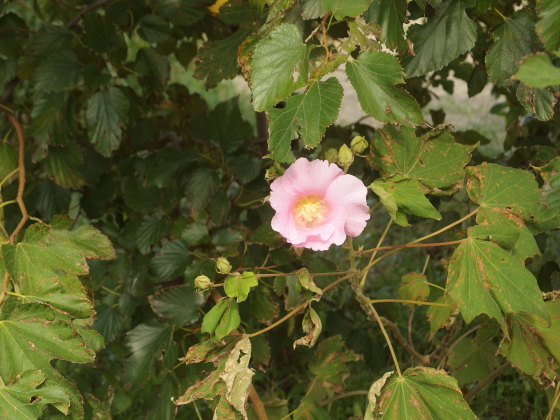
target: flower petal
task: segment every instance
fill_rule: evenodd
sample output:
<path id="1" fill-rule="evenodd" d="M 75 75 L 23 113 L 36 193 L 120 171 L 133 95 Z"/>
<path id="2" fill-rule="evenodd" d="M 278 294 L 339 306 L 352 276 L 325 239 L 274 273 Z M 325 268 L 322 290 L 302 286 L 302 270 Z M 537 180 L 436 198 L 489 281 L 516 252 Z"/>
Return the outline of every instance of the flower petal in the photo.
<path id="1" fill-rule="evenodd" d="M 288 194 L 299 197 L 310 194 L 316 194 L 322 198 L 326 192 L 329 186 L 334 180 L 343 175 L 343 171 L 337 166 L 326 161 L 321 160 L 317 160 L 310 162 L 304 158 L 300 158 L 286 170 L 286 172 L 277 180 L 281 180 L 283 186 Z"/>

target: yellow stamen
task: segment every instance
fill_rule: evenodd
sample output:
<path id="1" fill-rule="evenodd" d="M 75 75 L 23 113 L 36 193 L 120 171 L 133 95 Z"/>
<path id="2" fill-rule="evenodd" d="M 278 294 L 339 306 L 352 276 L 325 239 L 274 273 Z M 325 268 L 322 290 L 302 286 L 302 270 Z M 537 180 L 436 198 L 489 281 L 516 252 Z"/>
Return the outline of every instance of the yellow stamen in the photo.
<path id="1" fill-rule="evenodd" d="M 301 229 L 313 229 L 322 225 L 324 222 L 328 213 L 328 209 L 324 202 L 318 197 L 314 195 L 309 195 L 303 197 L 296 201 L 293 212 L 296 225 Z"/>

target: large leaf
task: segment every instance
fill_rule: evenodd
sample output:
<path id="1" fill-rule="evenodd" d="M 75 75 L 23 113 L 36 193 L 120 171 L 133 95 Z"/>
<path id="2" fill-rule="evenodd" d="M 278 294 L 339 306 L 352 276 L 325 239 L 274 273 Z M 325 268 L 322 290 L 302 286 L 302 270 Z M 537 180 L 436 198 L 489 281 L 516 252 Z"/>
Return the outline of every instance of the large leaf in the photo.
<path id="1" fill-rule="evenodd" d="M 190 325 L 198 321 L 199 317 L 199 308 L 205 301 L 204 297 L 201 293 L 196 292 L 192 285 L 180 285 L 182 286 L 173 287 L 160 290 L 154 296 L 150 296 L 149 300 L 152 308 L 157 314 L 165 318 L 169 318 L 175 324 L 181 326 L 186 325 Z"/>
<path id="2" fill-rule="evenodd" d="M 79 171 L 79 169 L 83 164 L 83 156 L 80 148 L 76 144 L 71 144 L 67 147 L 50 147 L 48 156 L 43 160 L 45 172 L 52 177 L 53 177 L 57 184 L 70 188 L 77 189 L 84 185 L 85 181 Z"/>
<path id="3" fill-rule="evenodd" d="M 466 322 L 470 323 L 476 316 L 483 313 L 498 320 L 506 332 L 506 325 L 502 313 L 514 313 L 525 312 L 534 314 L 548 322 L 550 317 L 545 307 L 535 278 L 524 266 L 522 262 L 514 257 L 507 251 L 492 243 L 476 239 L 470 239 L 466 242 L 461 244 L 455 251 L 449 263 L 447 286 L 446 288 L 449 295 L 457 304 Z"/>
<path id="4" fill-rule="evenodd" d="M 414 130 L 406 127 L 396 127 L 387 125 L 381 130 L 376 130 L 371 145 L 370 159 L 373 164 L 384 176 L 389 177 L 399 173 L 406 178 L 418 179 L 425 188 L 425 192 L 448 193 L 456 191 L 461 185 L 464 178 L 464 167 L 470 160 L 470 153 L 477 145 L 463 145 L 454 142 L 451 134 L 446 131 L 436 131 L 426 134 L 420 138 L 416 137 Z"/>
<path id="5" fill-rule="evenodd" d="M 327 127 L 335 122 L 343 95 L 342 87 L 336 78 L 330 78 L 324 82 L 314 81 L 305 93 L 287 98 L 285 108 L 271 108 L 267 109 L 270 126 L 270 135 L 268 142 L 271 153 L 269 157 L 281 162 L 294 162 L 294 157 L 291 151 L 291 141 L 297 138 L 299 133 L 307 148 L 315 147 L 321 140 Z"/>
<path id="6" fill-rule="evenodd" d="M 84 21 L 86 33 L 83 38 L 83 42 L 94 51 L 100 53 L 107 53 L 116 50 L 120 47 L 125 45 L 122 33 L 117 33 L 117 27 L 105 21 L 97 14 L 86 14 L 84 17 Z"/>
<path id="7" fill-rule="evenodd" d="M 415 99 L 402 88 L 395 87 L 395 84 L 404 83 L 402 76 L 402 69 L 396 57 L 388 53 L 374 50 L 367 50 L 360 53 L 357 60 L 346 62 L 346 72 L 358 96 L 362 109 L 380 122 L 391 122 L 411 126 L 422 125 L 424 121 L 420 108 Z"/>
<path id="8" fill-rule="evenodd" d="M 351 1 L 341 0 L 322 0 L 321 2 L 324 10 L 333 14 L 336 19 L 341 19 L 348 16 L 350 17 L 354 17 L 364 12 L 368 7 L 371 1 L 372 0 L 355 0 Z"/>
<path id="9" fill-rule="evenodd" d="M 371 22 L 377 24 L 381 29 L 381 42 L 385 43 L 388 48 L 402 52 L 408 51 L 408 45 L 405 39 L 403 24 L 405 20 L 407 5 L 406 0 L 373 0 L 364 16 L 366 22 Z"/>
<path id="10" fill-rule="evenodd" d="M 75 53 L 70 50 L 61 50 L 52 53 L 43 60 L 36 72 L 34 77 L 35 87 L 38 91 L 44 91 L 61 90 L 76 85 L 80 79 L 81 68 Z"/>
<path id="11" fill-rule="evenodd" d="M 538 20 L 536 26 L 536 32 L 547 50 L 551 51 L 556 51 L 560 49 L 560 2 L 553 0 L 537 0 L 537 6 Z"/>
<path id="12" fill-rule="evenodd" d="M 413 25 L 408 31 L 407 35 L 414 44 L 415 56 L 405 65 L 405 72 L 408 77 L 420 76 L 442 68 L 460 55 L 472 49 L 475 44 L 477 33 L 476 25 L 467 15 L 465 11 L 465 4 L 460 0 L 447 0 L 440 5 L 436 15 L 432 17 L 423 25 Z"/>
<path id="13" fill-rule="evenodd" d="M 44 157 L 47 151 L 47 144 L 66 145 L 75 134 L 76 130 L 74 120 L 75 109 L 73 96 L 64 91 L 62 92 L 51 92 L 44 95 L 37 99 L 31 113 L 32 123 L 28 129 L 28 133 L 35 137 L 40 145 L 33 157 L 38 160 Z"/>
<path id="14" fill-rule="evenodd" d="M 448 361 L 450 368 L 453 372 L 450 374 L 458 380 L 459 387 L 467 383 L 473 381 L 479 381 L 485 378 L 495 369 L 499 366 L 499 361 L 495 356 L 497 350 L 497 346 L 490 342 L 478 345 L 468 338 L 464 338 L 455 345 L 450 353 Z"/>
<path id="15" fill-rule="evenodd" d="M 507 320 L 510 330 L 510 340 L 504 339 L 500 346 L 499 351 L 504 356 L 515 366 L 528 375 L 532 376 L 535 380 L 542 384 L 554 381 L 555 377 L 555 370 L 560 367 L 560 300 L 552 302 L 547 302 L 546 307 L 551 317 L 550 327 L 541 319 L 533 314 L 519 314 L 511 315 Z"/>
<path id="16" fill-rule="evenodd" d="M 157 8 L 161 15 L 176 25 L 191 25 L 195 23 L 204 16 L 207 12 L 205 5 L 210 5 L 214 0 L 156 0 Z"/>
<path id="17" fill-rule="evenodd" d="M 525 9 L 514 14 L 513 18 L 507 18 L 492 34 L 494 41 L 486 56 L 486 61 L 488 73 L 492 81 L 499 86 L 506 86 L 512 84 L 511 76 L 518 70 L 518 66 L 521 58 L 531 53 L 531 49 L 536 37 L 535 32 L 534 19 Z"/>
<path id="18" fill-rule="evenodd" d="M 168 58 L 165 56 L 158 54 L 154 48 L 141 48 L 136 55 L 135 68 L 141 75 L 145 77 L 148 84 L 158 90 L 162 90 L 170 75 L 170 64 Z"/>
<path id="19" fill-rule="evenodd" d="M 526 57 L 520 65 L 515 77 L 526 85 L 537 88 L 545 88 L 554 85 L 560 85 L 560 68 L 554 66 L 549 58 L 546 54 L 538 54 Z"/>
<path id="20" fill-rule="evenodd" d="M 255 110 L 262 111 L 289 96 L 295 90 L 303 86 L 307 80 L 309 47 L 303 43 L 301 35 L 297 27 L 292 24 L 282 24 L 271 31 L 269 38 L 263 40 L 257 44 L 252 59 L 252 69 L 250 82 L 253 98 L 253 105 Z M 298 73 L 294 78 L 294 72 Z"/>
<path id="21" fill-rule="evenodd" d="M 89 138 L 98 152 L 105 156 L 110 156 L 112 150 L 116 149 L 120 143 L 122 130 L 121 125 L 127 121 L 127 114 L 129 106 L 129 102 L 126 96 L 116 86 L 96 93 L 89 99 L 87 104 L 86 119 Z"/>
<path id="22" fill-rule="evenodd" d="M 447 420 L 451 418 L 465 420 L 476 420 L 477 418 L 465 401 L 455 379 L 450 377 L 442 370 L 437 370 L 425 367 L 408 368 L 401 377 L 393 374 L 383 387 L 378 401 L 370 401 L 366 419 L 379 419 L 388 420 L 392 419 L 423 420 L 428 418 L 435 420 Z"/>
<path id="23" fill-rule="evenodd" d="M 176 240 L 165 243 L 163 247 L 155 255 L 151 262 L 151 266 L 160 281 L 167 281 L 182 274 L 185 270 L 190 262 L 187 242 L 183 240 Z"/>
<path id="24" fill-rule="evenodd" d="M 520 102 L 527 111 L 533 113 L 537 119 L 543 121 L 550 120 L 554 113 L 554 106 L 558 100 L 554 93 L 548 88 L 544 89 L 529 87 L 521 82 L 517 89 L 516 95 Z"/>

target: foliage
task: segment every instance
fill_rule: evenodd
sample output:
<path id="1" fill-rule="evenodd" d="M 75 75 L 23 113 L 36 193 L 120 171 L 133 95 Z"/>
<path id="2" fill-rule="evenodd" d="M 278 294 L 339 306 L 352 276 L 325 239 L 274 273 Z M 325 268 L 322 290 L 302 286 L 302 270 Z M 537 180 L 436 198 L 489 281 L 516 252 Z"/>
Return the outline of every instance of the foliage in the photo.
<path id="1" fill-rule="evenodd" d="M 495 414 L 497 418 L 515 419 L 505 388 L 533 402 L 532 417 L 551 419 L 559 398 L 560 298 L 560 142 L 560 8 L 556 0 L 245 0 L 104 0 L 93 1 L 0 2 L 0 106 L 4 116 L 0 131 L 0 419 L 328 419 L 475 418 Z M 324 252 L 292 248 L 271 228 L 270 183 L 297 158 L 330 160 L 369 186 L 370 221 L 362 234 Z M 492 111 L 505 125 L 504 143 L 492 144 L 475 127 L 462 132 L 446 122 L 446 109 L 425 111 L 439 89 L 451 93 L 462 82 L 470 98 L 490 88 L 498 103 Z M 354 123 L 341 124 L 340 111 L 354 94 Z M 239 94 L 246 81 L 251 99 Z M 491 401 L 474 397 L 479 393 L 495 396 Z M 500 373 L 499 385 L 488 385 Z"/>

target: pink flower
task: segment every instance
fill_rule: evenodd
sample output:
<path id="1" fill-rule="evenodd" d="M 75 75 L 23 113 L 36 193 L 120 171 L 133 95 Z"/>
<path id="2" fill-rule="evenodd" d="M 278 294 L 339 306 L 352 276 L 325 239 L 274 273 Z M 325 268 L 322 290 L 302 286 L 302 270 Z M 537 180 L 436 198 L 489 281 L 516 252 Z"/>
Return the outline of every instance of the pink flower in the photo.
<path id="1" fill-rule="evenodd" d="M 271 224 L 273 229 L 278 232 L 295 247 L 303 247 L 315 250 L 327 250 L 331 244 L 342 245 L 347 235 L 357 237 L 363 230 L 369 217 L 366 201 L 367 189 L 358 178 L 344 173 L 337 165 L 321 160 L 309 161 L 301 157 L 287 169 L 285 173 L 271 184 L 270 204 L 276 212 Z"/>

